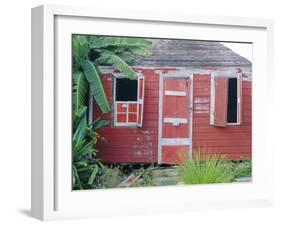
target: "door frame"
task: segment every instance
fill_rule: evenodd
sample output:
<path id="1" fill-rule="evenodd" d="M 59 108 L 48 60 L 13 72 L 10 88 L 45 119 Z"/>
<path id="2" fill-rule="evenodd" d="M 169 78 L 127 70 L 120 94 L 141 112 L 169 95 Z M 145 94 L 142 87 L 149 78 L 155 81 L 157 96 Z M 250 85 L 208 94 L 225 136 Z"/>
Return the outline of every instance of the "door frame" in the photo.
<path id="1" fill-rule="evenodd" d="M 160 73 L 159 76 L 159 103 L 158 132 L 158 164 L 162 164 L 162 147 L 161 143 L 162 135 L 162 129 L 163 109 L 163 98 L 164 86 L 163 88 L 164 79 L 179 79 L 188 78 L 190 81 L 189 102 L 189 141 L 190 139 L 188 153 L 190 159 L 192 159 L 192 150 L 193 144 L 192 140 L 193 122 L 193 74 L 191 74 L 187 72 L 187 74 L 183 73 L 176 75 L 172 75 Z"/>

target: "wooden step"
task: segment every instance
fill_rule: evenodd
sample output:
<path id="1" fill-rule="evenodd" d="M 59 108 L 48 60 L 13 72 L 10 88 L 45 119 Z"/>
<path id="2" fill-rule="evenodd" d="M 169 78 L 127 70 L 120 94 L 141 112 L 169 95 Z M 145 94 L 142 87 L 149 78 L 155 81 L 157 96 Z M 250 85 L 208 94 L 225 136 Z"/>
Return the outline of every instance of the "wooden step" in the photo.
<path id="1" fill-rule="evenodd" d="M 158 186 L 174 185 L 177 185 L 179 181 L 178 182 L 178 177 L 156 177 L 158 178 L 154 178 L 153 183 L 153 185 Z"/>
<path id="2" fill-rule="evenodd" d="M 117 186 L 121 188 L 125 188 L 129 187 L 137 181 L 141 176 L 141 174 L 136 174 L 134 173 L 132 174 L 128 177 L 122 182 Z"/>
<path id="3" fill-rule="evenodd" d="M 176 167 L 175 169 L 174 167 L 172 168 L 156 169 L 155 168 L 152 172 L 154 177 L 176 177 L 178 176 L 178 172 Z"/>

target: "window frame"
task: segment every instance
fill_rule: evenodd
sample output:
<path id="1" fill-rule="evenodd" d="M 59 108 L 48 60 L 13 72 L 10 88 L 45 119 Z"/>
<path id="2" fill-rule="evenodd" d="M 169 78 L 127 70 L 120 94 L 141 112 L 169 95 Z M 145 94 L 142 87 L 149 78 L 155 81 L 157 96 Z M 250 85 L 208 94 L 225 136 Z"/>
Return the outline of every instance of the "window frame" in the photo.
<path id="1" fill-rule="evenodd" d="M 239 91 L 240 87 L 239 82 L 239 78 L 237 74 L 235 75 L 237 76 L 229 77 L 229 79 L 232 78 L 236 78 L 237 84 L 237 98 L 236 102 L 237 108 L 237 113 L 236 117 L 237 121 L 236 119 L 237 122 L 230 122 L 232 123 L 226 122 L 226 125 L 239 125 L 241 124 L 239 118 L 240 105 L 239 107 L 240 99 L 241 99 Z M 228 81 L 229 83 L 229 80 Z"/>
<path id="2" fill-rule="evenodd" d="M 135 128 L 139 127 L 138 123 L 139 113 L 139 91 L 140 87 L 139 80 L 140 76 L 142 79 L 144 76 L 140 74 L 136 73 L 137 87 L 137 101 L 116 101 L 116 89 L 117 79 L 125 79 L 129 77 L 122 75 L 124 74 L 119 74 L 113 73 L 113 107 L 114 121 L 113 126 L 116 127 L 131 127 Z M 123 104 L 122 103 L 127 105 L 126 109 L 126 113 L 118 113 L 121 114 L 126 114 L 126 122 L 117 122 L 117 114 L 118 116 L 117 106 L 118 102 L 119 104 Z M 129 104 L 136 104 L 137 109 L 136 113 L 135 112 L 132 112 L 136 114 L 136 122 L 129 122 L 129 118 L 128 118 L 130 113 L 129 110 Z"/>
<path id="3" fill-rule="evenodd" d="M 226 72 L 217 72 L 211 74 L 211 82 L 210 87 L 211 85 L 210 96 L 210 125 L 215 126 L 215 121 L 214 117 L 216 109 L 215 108 L 215 78 L 218 77 L 236 78 L 237 80 L 237 122 L 232 123 L 234 122 L 229 123 L 226 119 L 226 126 L 237 126 L 242 124 L 242 81 L 243 83 L 242 73 L 235 73 L 233 72 L 230 74 Z"/>

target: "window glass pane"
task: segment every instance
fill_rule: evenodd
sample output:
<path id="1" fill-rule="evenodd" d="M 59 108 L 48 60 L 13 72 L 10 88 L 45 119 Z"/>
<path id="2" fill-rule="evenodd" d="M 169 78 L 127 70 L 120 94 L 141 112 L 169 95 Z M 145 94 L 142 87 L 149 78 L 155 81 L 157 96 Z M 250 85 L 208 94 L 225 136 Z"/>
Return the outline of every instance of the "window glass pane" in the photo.
<path id="1" fill-rule="evenodd" d="M 227 121 L 229 123 L 237 123 L 237 78 L 231 78 L 229 79 L 228 94 L 228 104 Z"/>
<path id="2" fill-rule="evenodd" d="M 137 101 L 137 96 L 138 84 L 137 80 L 132 80 L 125 78 L 119 78 L 117 79 L 116 80 L 116 101 Z"/>

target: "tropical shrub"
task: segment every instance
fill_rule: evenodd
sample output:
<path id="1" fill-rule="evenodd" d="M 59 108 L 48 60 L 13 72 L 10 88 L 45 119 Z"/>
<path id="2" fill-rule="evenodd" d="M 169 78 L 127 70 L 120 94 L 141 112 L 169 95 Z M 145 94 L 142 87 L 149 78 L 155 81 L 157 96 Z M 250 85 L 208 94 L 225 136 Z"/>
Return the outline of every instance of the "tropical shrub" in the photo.
<path id="1" fill-rule="evenodd" d="M 90 94 L 94 97 L 102 112 L 105 113 L 111 111 L 107 100 L 102 82 L 100 78 L 101 71 L 100 73 L 98 66 L 101 65 L 110 65 L 119 70 L 126 76 L 131 79 L 135 79 L 135 71 L 128 65 L 135 60 L 135 55 L 145 56 L 149 55 L 149 51 L 147 49 L 152 43 L 151 41 L 141 38 L 125 38 L 111 37 L 88 35 L 73 35 L 72 43 L 73 61 L 73 75 L 79 75 L 79 80 L 81 84 L 78 82 L 77 84 L 84 88 L 89 85 Z M 84 102 L 84 95 L 78 93 Z"/>
<path id="2" fill-rule="evenodd" d="M 72 40 L 72 55 L 73 61 L 72 65 L 73 93 L 73 140 L 72 151 L 73 157 L 72 159 L 73 189 L 82 189 L 95 188 L 100 186 L 111 187 L 114 183 L 111 175 L 116 171 L 104 166 L 100 161 L 95 158 L 96 154 L 95 146 L 97 142 L 101 137 L 96 131 L 99 128 L 108 124 L 108 121 L 104 120 L 96 119 L 92 125 L 88 125 L 87 113 L 88 97 L 93 96 L 100 109 L 104 113 L 108 113 L 110 109 L 100 75 L 101 73 L 98 66 L 103 65 L 110 65 L 122 72 L 126 76 L 131 79 L 135 79 L 135 71 L 128 65 L 134 61 L 136 55 L 147 56 L 149 53 L 147 49 L 151 44 L 149 40 L 138 38 L 125 38 L 98 36 L 73 35 Z"/>
<path id="3" fill-rule="evenodd" d="M 99 170 L 104 168 L 101 162 L 92 156 L 95 156 L 97 151 L 94 147 L 98 139 L 100 139 L 100 135 L 94 131 L 99 128 L 108 124 L 108 121 L 98 119 L 94 121 L 92 125 L 88 125 L 87 121 L 86 112 L 87 108 L 83 107 L 77 112 L 75 112 L 73 120 L 73 125 L 72 156 L 72 187 L 74 190 L 78 189 L 82 189 L 91 188 L 94 182 L 96 176 Z"/>
<path id="4" fill-rule="evenodd" d="M 243 177 L 251 177 L 252 175 L 252 164 L 251 160 L 242 160 L 240 161 L 236 161 L 233 163 L 234 165 L 233 169 L 234 167 L 235 176 L 236 178 Z"/>
<path id="5" fill-rule="evenodd" d="M 136 184 L 132 185 L 136 187 L 140 186 L 142 187 L 145 186 L 153 186 L 154 184 L 154 179 L 153 170 L 155 167 L 152 163 L 151 165 L 147 167 L 142 166 L 138 169 L 133 171 L 137 174 L 140 174 L 141 176 L 141 178 L 134 183 Z"/>
<path id="6" fill-rule="evenodd" d="M 94 188 L 116 188 L 126 177 L 123 171 L 121 166 L 108 166 L 102 168 L 96 178 L 95 185 L 94 183 Z"/>
<path id="7" fill-rule="evenodd" d="M 179 179 L 181 183 L 188 184 L 201 184 L 220 183 L 224 183 L 231 182 L 235 175 L 232 169 L 232 165 L 230 161 L 225 160 L 223 156 L 218 154 L 207 151 L 203 152 L 199 150 L 195 151 L 191 160 L 187 157 L 183 157 L 178 169 L 179 171 Z"/>

